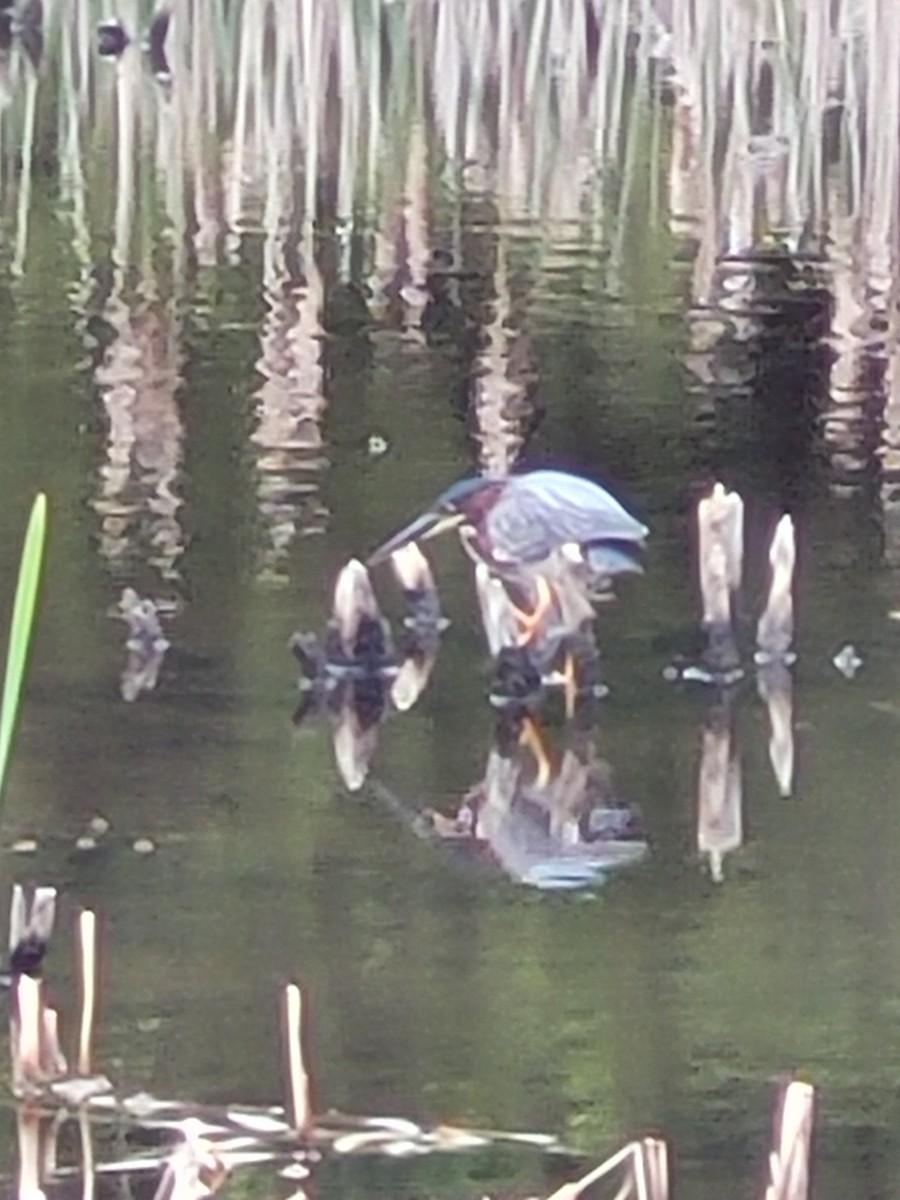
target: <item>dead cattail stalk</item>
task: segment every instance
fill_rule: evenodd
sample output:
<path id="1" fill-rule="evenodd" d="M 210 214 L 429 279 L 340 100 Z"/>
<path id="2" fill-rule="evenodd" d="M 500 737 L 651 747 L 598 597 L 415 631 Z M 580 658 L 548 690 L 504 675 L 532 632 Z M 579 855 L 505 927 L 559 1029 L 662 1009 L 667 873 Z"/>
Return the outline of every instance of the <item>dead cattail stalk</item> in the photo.
<path id="1" fill-rule="evenodd" d="M 56 889 L 52 887 L 35 887 L 29 903 L 22 885 L 14 884 L 12 894 L 10 912 L 9 949 L 11 975 L 23 973 L 34 975 L 39 974 L 46 948 L 52 934 L 55 917 Z"/>
<path id="2" fill-rule="evenodd" d="M 650 1200 L 668 1200 L 669 1190 L 668 1165 L 668 1149 L 665 1141 L 649 1135 L 641 1140 L 639 1149 L 636 1153 L 636 1164 L 639 1163 L 638 1179 L 643 1181 L 644 1195 Z"/>
<path id="3" fill-rule="evenodd" d="M 92 911 L 84 909 L 79 916 L 77 931 L 77 955 L 81 1001 L 77 1064 L 77 1069 L 80 1074 L 86 1076 L 90 1074 L 92 1057 L 91 1051 L 96 999 L 96 918 Z"/>
<path id="4" fill-rule="evenodd" d="M 742 584 L 744 541 L 743 537 L 744 509 L 743 500 L 737 492 L 730 491 L 717 482 L 709 496 L 700 501 L 698 508 L 698 517 L 700 537 L 701 583 L 703 563 L 714 543 L 721 546 L 725 561 L 724 566 L 728 592 L 734 594 Z M 716 614 L 706 609 L 706 596 L 704 592 L 704 620 L 710 620 Z"/>
<path id="5" fill-rule="evenodd" d="M 403 593 L 434 593 L 436 589 L 433 575 L 427 558 L 417 543 L 411 542 L 397 550 L 391 555 L 391 566 Z"/>
<path id="6" fill-rule="evenodd" d="M 12 1054 L 12 1068 L 13 1088 L 15 1095 L 22 1095 L 34 1088 L 40 1086 L 44 1079 L 41 1059 L 42 1007 L 41 982 L 27 975 L 20 975 L 16 981 L 14 1014 L 11 1020 L 10 1042 Z"/>
<path id="7" fill-rule="evenodd" d="M 782 1086 L 777 1107 L 772 1147 L 769 1157 L 770 1181 L 765 1193 L 765 1200 L 806 1200 L 809 1194 L 811 1145 L 814 1117 L 814 1088 L 808 1084 L 794 1080 Z"/>
<path id="8" fill-rule="evenodd" d="M 775 661 L 790 662 L 793 657 L 790 651 L 793 635 L 793 612 L 792 589 L 796 555 L 794 529 L 792 518 L 786 514 L 781 517 L 774 533 L 769 553 L 771 572 L 771 582 L 766 607 L 758 623 L 756 661 L 762 663 Z"/>
<path id="9" fill-rule="evenodd" d="M 303 1136 L 309 1129 L 312 1119 L 309 1078 L 305 1065 L 303 1050 L 303 1016 L 301 991 L 296 984 L 287 984 L 284 990 L 282 1012 L 283 1051 L 286 1063 L 287 1083 L 286 1111 L 292 1127 L 299 1136 Z"/>
<path id="10" fill-rule="evenodd" d="M 27 919 L 27 914 L 24 890 L 20 884 L 13 884 L 9 923 L 9 952 L 11 958 L 16 946 L 26 933 Z"/>
<path id="11" fill-rule="evenodd" d="M 732 623 L 734 597 L 741 583 L 743 567 L 743 501 L 737 493 L 727 490 L 718 482 L 709 496 L 700 501 L 697 509 L 699 574 L 703 608 L 703 625 L 709 639 L 705 658 L 714 679 L 739 670 L 739 656 Z"/>
<path id="12" fill-rule="evenodd" d="M 58 1021 L 58 1013 L 56 1009 L 44 1006 L 41 1013 L 42 1027 L 41 1054 L 41 1066 L 43 1075 L 47 1078 L 56 1078 L 66 1074 L 68 1066 L 59 1044 Z"/>
<path id="13" fill-rule="evenodd" d="M 354 558 L 349 560 L 341 570 L 335 583 L 333 603 L 333 613 L 340 640 L 341 649 L 349 659 L 356 655 L 356 641 L 362 621 L 377 622 L 382 629 L 386 629 L 367 569 L 359 560 Z"/>

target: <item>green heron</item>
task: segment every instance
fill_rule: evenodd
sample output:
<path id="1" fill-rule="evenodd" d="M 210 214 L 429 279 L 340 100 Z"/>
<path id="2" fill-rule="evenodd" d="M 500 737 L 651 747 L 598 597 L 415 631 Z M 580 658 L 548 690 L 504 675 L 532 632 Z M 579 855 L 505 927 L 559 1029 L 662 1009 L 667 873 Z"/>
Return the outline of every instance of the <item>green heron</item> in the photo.
<path id="1" fill-rule="evenodd" d="M 587 479 L 556 470 L 538 470 L 504 477 L 475 477 L 458 481 L 439 496 L 429 508 L 375 550 L 368 562 L 379 563 L 410 543 L 430 538 L 448 528 L 458 528 L 467 553 L 518 594 L 532 609 L 515 606 L 521 625 L 519 642 L 526 645 L 537 634 L 546 616 L 559 604 L 576 578 L 585 592 L 607 582 L 613 574 L 640 569 L 632 554 L 643 545 L 648 530 L 603 488 Z"/>

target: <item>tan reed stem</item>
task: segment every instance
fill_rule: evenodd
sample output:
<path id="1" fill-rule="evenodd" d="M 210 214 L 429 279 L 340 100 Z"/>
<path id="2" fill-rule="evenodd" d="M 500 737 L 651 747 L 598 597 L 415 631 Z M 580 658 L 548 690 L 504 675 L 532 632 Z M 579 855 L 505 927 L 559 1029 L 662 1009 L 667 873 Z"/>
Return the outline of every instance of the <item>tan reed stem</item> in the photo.
<path id="1" fill-rule="evenodd" d="M 91 1074 L 92 1057 L 91 1052 L 96 1000 L 96 916 L 91 910 L 85 910 L 79 915 L 78 926 L 78 959 L 81 995 L 81 1007 L 77 1063 L 77 1071 L 84 1076 Z"/>
<path id="2" fill-rule="evenodd" d="M 309 1078 L 304 1061 L 302 1040 L 303 1026 L 302 995 L 298 985 L 290 984 L 285 987 L 282 1015 L 283 1019 L 283 1043 L 287 1061 L 288 1091 L 286 1107 L 289 1119 L 298 1136 L 304 1134 L 311 1124 L 311 1110 Z"/>

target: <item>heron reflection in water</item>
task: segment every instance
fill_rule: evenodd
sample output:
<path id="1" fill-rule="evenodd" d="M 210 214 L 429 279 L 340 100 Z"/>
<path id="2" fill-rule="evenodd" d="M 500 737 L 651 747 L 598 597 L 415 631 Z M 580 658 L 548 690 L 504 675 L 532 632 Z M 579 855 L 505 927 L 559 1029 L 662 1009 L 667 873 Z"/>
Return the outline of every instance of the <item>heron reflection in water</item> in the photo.
<path id="1" fill-rule="evenodd" d="M 552 752 L 539 725 L 528 716 L 512 724 L 501 722 L 497 738 L 489 751 L 483 777 L 468 791 L 453 816 L 429 809 L 421 812 L 406 804 L 375 779 L 370 789 L 423 839 L 452 850 L 455 857 L 493 866 L 518 883 L 543 890 L 594 887 L 603 883 L 611 873 L 641 860 L 649 851 L 641 813 L 618 795 L 609 763 L 598 755 L 594 742 L 584 735 L 567 746 L 560 755 Z"/>
<path id="2" fill-rule="evenodd" d="M 126 642 L 127 658 L 120 677 L 120 687 L 122 698 L 127 702 L 134 702 L 140 695 L 153 691 L 157 684 L 161 667 L 170 644 L 162 629 L 159 608 L 153 600 L 139 597 L 133 588 L 127 587 L 123 590 L 116 614 L 125 622 L 128 628 L 128 636 Z"/>
<path id="3" fill-rule="evenodd" d="M 537 470 L 501 478 L 481 477 L 461 480 L 442 493 L 429 508 L 374 551 L 368 562 L 375 564 L 410 545 L 432 537 L 449 528 L 458 528 L 464 548 L 476 564 L 482 615 L 493 655 L 507 648 L 525 648 L 534 667 L 542 674 L 551 647 L 558 648 L 565 635 L 579 633 L 591 624 L 597 594 L 608 590 L 615 575 L 641 571 L 637 556 L 649 531 L 603 488 L 584 478 L 556 470 Z M 570 708 L 575 692 L 575 662 L 573 654 L 566 652 L 564 672 Z"/>

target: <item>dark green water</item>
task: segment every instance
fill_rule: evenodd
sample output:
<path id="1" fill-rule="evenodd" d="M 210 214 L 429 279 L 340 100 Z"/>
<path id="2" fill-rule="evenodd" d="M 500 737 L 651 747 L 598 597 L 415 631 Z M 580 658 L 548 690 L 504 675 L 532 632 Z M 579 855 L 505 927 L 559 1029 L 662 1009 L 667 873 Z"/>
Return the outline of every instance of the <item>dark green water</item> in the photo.
<path id="1" fill-rule="evenodd" d="M 818 1191 L 838 1196 L 848 1178 L 869 1195 L 896 1195 L 900 1009 L 898 672 L 897 577 L 882 530 L 874 455 L 846 481 L 815 417 L 827 402 L 828 355 L 815 330 L 798 337 L 790 312 L 769 313 L 764 337 L 715 362 L 752 361 L 749 386 L 699 382 L 687 366 L 692 301 L 664 205 L 653 215 L 636 195 L 613 281 L 607 242 L 573 221 L 505 217 L 501 195 L 440 174 L 439 152 L 429 141 L 427 245 L 452 252 L 461 280 L 446 326 L 428 340 L 404 332 L 399 300 L 363 322 L 347 285 L 370 281 L 375 220 L 362 211 L 349 229 L 323 211 L 314 240 L 324 298 L 319 397 L 305 447 L 260 448 L 260 359 L 287 357 L 284 338 L 260 349 L 274 306 L 261 285 L 267 236 L 249 226 L 227 260 L 179 263 L 179 236 L 146 183 L 127 264 L 115 267 L 104 131 L 114 98 L 110 75 L 97 82 L 88 257 L 80 262 L 57 166 L 52 103 L 42 110 L 23 272 L 10 270 L 20 184 L 4 178 L 0 289 L 3 434 L 0 438 L 0 608 L 6 612 L 31 495 L 48 491 L 52 530 L 40 620 L 3 817 L 2 846 L 35 836 L 37 853 L 0 857 L 0 891 L 30 879 L 62 888 L 62 928 L 82 904 L 101 913 L 105 961 L 98 1061 L 111 1076 L 162 1095 L 210 1101 L 278 1099 L 277 994 L 286 979 L 302 981 L 311 1001 L 315 1073 L 321 1103 L 341 1109 L 552 1132 L 592 1157 L 647 1129 L 671 1138 L 688 1195 L 759 1186 L 776 1077 L 794 1068 L 820 1087 Z M 510 304 L 508 351 L 525 359 L 530 386 L 520 399 L 521 461 L 562 465 L 611 479 L 652 528 L 645 577 L 629 582 L 598 626 L 611 691 L 589 736 L 613 769 L 619 793 L 642 809 L 651 843 L 647 860 L 592 894 L 543 894 L 423 844 L 381 798 L 452 812 L 483 772 L 495 733 L 469 564 L 450 540 L 434 553 L 440 590 L 452 621 L 426 696 L 383 726 L 368 788 L 348 794 L 336 772 L 327 724 L 291 725 L 297 675 L 286 643 L 292 631 L 322 627 L 335 574 L 478 461 L 474 348 L 500 302 Z M 694 501 L 717 472 L 741 490 L 748 507 L 749 611 L 758 610 L 764 541 L 784 503 L 795 513 L 799 539 L 795 795 L 780 799 L 768 762 L 766 713 L 749 683 L 736 706 L 745 836 L 715 885 L 696 848 L 697 769 L 707 696 L 672 689 L 661 671 L 696 625 L 690 522 Z M 118 694 L 126 633 L 110 614 L 124 585 L 179 602 L 157 691 L 129 705 Z M 326 1188 L 476 1195 L 485 1184 L 455 1165 L 329 1178 Z M 51 973 L 70 1012 L 74 1005 L 65 935 L 52 948 Z M 75 852 L 73 843 L 96 812 L 113 826 L 96 852 Z M 829 660 L 849 640 L 867 660 L 854 681 L 842 679 Z M 306 295 L 304 275 L 286 266 L 277 286 Z M 146 386 L 127 391 L 135 354 Z M 134 854 L 135 838 L 153 838 L 155 854 Z M 556 719 L 549 736 L 562 749 L 568 734 Z M 367 451 L 372 434 L 388 442 L 380 458 Z M 396 611 L 391 579 L 376 582 Z M 53 59 L 40 85 L 54 95 Z M 160 103 L 144 78 L 144 104 Z"/>

